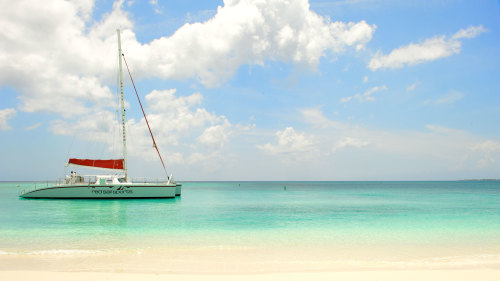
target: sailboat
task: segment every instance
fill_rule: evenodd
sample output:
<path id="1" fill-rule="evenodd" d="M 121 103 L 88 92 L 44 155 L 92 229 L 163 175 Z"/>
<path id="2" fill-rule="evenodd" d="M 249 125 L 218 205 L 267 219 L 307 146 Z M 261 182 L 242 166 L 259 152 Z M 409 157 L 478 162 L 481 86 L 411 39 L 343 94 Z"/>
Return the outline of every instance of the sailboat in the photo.
<path id="1" fill-rule="evenodd" d="M 117 30 L 118 42 L 119 74 L 120 80 L 122 129 L 123 149 L 123 158 L 119 159 L 88 159 L 70 158 L 67 164 L 98 169 L 104 169 L 115 172 L 114 174 L 102 175 L 80 175 L 75 172 L 58 181 L 53 185 L 21 190 L 19 197 L 25 198 L 82 199 L 93 199 L 142 198 L 174 198 L 181 195 L 182 185 L 176 182 L 172 175 L 168 176 L 165 165 L 157 146 L 143 108 L 129 69 L 121 48 L 120 29 Z M 153 146 L 157 151 L 167 177 L 166 182 L 153 182 L 145 180 L 138 182 L 131 181 L 128 175 L 127 164 L 127 159 L 124 98 L 123 86 L 122 59 L 125 63 L 138 99 L 151 136 L 153 141 Z"/>

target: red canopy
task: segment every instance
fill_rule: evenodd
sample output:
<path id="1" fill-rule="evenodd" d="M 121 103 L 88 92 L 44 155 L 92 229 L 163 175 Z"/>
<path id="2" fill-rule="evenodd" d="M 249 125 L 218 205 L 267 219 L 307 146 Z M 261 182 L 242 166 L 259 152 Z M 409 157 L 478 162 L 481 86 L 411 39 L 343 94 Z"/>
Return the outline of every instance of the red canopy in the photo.
<path id="1" fill-rule="evenodd" d="M 84 166 L 97 168 L 114 169 L 119 169 L 123 170 L 124 168 L 124 159 L 116 159 L 102 160 L 86 159 L 82 159 L 70 158 L 68 164 Z"/>

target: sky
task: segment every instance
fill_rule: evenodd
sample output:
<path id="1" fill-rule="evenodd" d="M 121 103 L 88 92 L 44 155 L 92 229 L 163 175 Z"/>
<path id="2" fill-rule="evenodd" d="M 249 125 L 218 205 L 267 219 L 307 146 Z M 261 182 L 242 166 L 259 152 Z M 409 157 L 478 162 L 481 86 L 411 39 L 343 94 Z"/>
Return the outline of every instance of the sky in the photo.
<path id="1" fill-rule="evenodd" d="M 91 173 L 64 165 L 71 158 L 118 159 L 122 154 L 118 112 L 118 78 L 117 29 L 121 30 L 122 48 L 159 148 L 168 170 L 178 181 L 201 180 L 451 180 L 477 178 L 500 178 L 500 2 L 484 0 L 354 0 L 322 1 L 318 0 L 132 1 L 83 0 L 17 1 L 0 0 L 0 180 L 53 180 L 73 170 L 83 173 Z M 151 140 L 126 69 L 124 75 L 127 122 L 127 155 L 130 177 L 166 177 Z"/>

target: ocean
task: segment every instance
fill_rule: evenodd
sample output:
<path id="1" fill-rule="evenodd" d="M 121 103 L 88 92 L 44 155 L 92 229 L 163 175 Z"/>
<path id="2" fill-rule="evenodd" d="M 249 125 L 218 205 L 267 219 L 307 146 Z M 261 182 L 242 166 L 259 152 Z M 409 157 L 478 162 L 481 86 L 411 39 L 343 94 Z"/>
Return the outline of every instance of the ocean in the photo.
<path id="1" fill-rule="evenodd" d="M 309 270 L 362 268 L 444 268 L 489 267 L 500 268 L 500 181 L 480 181 L 410 182 L 183 182 L 182 197 L 173 199 L 69 200 L 23 199 L 18 197 L 19 189 L 32 186 L 36 183 L 0 182 L 0 269 L 23 269 L 27 266 L 58 270 L 87 270 L 116 271 L 125 270 L 183 272 L 259 272 L 263 270 L 287 271 L 296 269 Z"/>

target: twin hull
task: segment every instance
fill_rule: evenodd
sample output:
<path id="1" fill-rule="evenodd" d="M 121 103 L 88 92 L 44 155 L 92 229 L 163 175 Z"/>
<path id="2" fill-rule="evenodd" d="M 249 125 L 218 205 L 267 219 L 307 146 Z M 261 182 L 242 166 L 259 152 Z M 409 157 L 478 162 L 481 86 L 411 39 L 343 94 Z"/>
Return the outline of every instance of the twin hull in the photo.
<path id="1" fill-rule="evenodd" d="M 69 185 L 59 185 L 40 188 L 33 190 L 27 191 L 20 195 L 22 198 L 64 198 L 73 199 L 71 198 L 100 199 L 127 198 L 173 198 L 181 193 L 181 186 L 173 184 L 122 184 L 106 185 L 86 184 L 82 185 L 73 184 Z"/>

